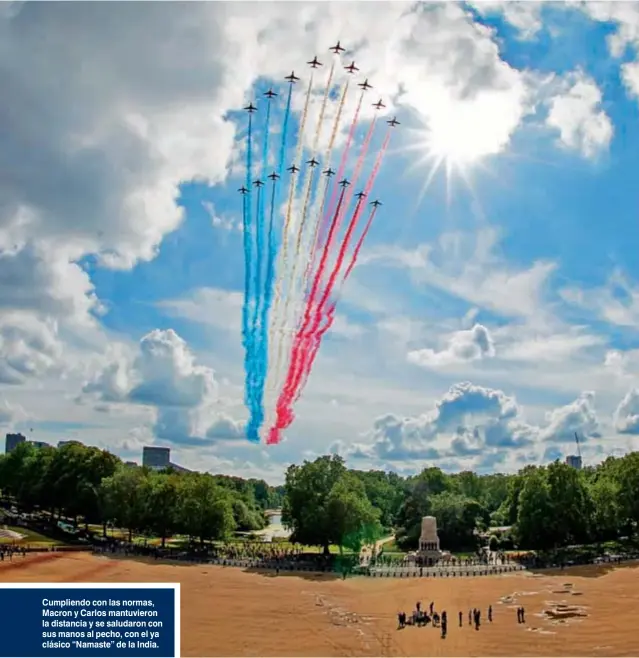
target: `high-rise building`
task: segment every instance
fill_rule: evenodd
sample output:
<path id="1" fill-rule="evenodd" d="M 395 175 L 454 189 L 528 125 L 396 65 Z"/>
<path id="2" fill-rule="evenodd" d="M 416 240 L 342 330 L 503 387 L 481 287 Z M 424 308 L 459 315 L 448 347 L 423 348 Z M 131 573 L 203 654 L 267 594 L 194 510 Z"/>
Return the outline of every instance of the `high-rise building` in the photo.
<path id="1" fill-rule="evenodd" d="M 565 459 L 565 464 L 579 470 L 582 468 L 582 459 L 580 455 L 568 455 Z"/>
<path id="2" fill-rule="evenodd" d="M 20 443 L 24 443 L 26 441 L 26 437 L 20 433 L 6 433 L 5 453 L 8 453 L 15 449 Z"/>
<path id="3" fill-rule="evenodd" d="M 145 446 L 143 449 L 143 466 L 156 470 L 160 470 L 166 468 L 170 465 L 170 448 L 150 446 Z"/>

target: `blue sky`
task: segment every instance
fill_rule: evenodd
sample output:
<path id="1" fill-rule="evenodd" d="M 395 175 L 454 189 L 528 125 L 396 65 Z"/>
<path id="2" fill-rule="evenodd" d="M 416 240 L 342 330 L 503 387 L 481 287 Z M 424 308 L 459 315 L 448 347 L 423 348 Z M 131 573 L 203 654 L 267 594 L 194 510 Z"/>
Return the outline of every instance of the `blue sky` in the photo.
<path id="1" fill-rule="evenodd" d="M 0 74 L 8 93 L 0 102 L 5 126 L 0 165 L 5 200 L 0 206 L 0 423 L 54 443 L 72 436 L 138 460 L 144 444 L 170 445 L 174 460 L 186 466 L 280 480 L 288 463 L 337 450 L 353 465 L 411 472 L 431 463 L 450 469 L 510 470 L 573 452 L 574 432 L 581 434 L 586 462 L 637 447 L 639 335 L 638 201 L 635 166 L 639 144 L 639 9 L 629 3 L 372 3 L 265 5 L 245 3 L 105 5 L 96 10 L 8 2 L 0 17 L 7 53 Z M 304 78 L 292 100 L 296 127 L 304 101 L 305 63 L 315 55 L 329 62 L 327 48 L 339 38 L 351 50 L 343 59 L 355 60 L 387 105 L 386 113 L 401 120 L 373 194 L 384 202 L 344 294 L 284 443 L 273 447 L 251 444 L 244 438 L 243 369 L 240 324 L 243 284 L 242 217 L 237 188 L 243 182 L 245 117 L 238 109 L 273 83 L 280 95 L 275 124 L 281 122 L 285 75 L 293 68 Z M 366 109 L 358 136 L 358 145 L 373 114 Z M 431 166 L 437 158 L 444 161 L 425 190 Z M 65 65 L 79 56 L 86 62 L 82 72 Z M 352 116 L 357 95 L 350 95 L 345 115 Z M 320 110 L 315 100 L 310 112 L 311 124 Z M 321 95 L 325 71 L 315 87 Z"/>

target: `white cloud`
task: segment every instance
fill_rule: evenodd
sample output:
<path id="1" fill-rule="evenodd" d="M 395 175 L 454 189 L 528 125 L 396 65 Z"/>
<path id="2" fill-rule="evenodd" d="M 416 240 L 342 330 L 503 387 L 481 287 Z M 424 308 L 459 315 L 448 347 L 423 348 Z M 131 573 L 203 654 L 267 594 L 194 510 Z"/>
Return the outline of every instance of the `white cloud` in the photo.
<path id="1" fill-rule="evenodd" d="M 619 404 L 614 414 L 615 426 L 618 432 L 624 434 L 639 434 L 639 389 L 634 388 L 628 392 Z"/>
<path id="2" fill-rule="evenodd" d="M 479 360 L 495 356 L 495 349 L 492 337 L 487 328 L 480 324 L 475 324 L 471 329 L 458 331 L 451 336 L 445 349 L 438 351 L 428 348 L 410 351 L 408 355 L 408 361 L 424 367 L 444 367 L 451 364 L 456 364 Z"/>
<path id="3" fill-rule="evenodd" d="M 575 287 L 567 287 L 561 290 L 560 294 L 566 303 L 592 312 L 598 317 L 613 325 L 625 327 L 635 327 L 639 322 L 639 288 L 635 287 L 619 269 L 613 272 L 604 286 L 588 290 Z"/>
<path id="4" fill-rule="evenodd" d="M 543 3 L 537 2 L 517 2 L 497 0 L 478 0 L 480 1 L 470 3 L 474 9 L 484 16 L 495 14 L 501 14 L 505 20 L 518 30 L 520 39 L 531 40 L 538 34 L 542 27 L 542 22 L 541 15 Z"/>
<path id="5" fill-rule="evenodd" d="M 549 111 L 546 121 L 549 126 L 559 132 L 559 141 L 565 147 L 579 151 L 585 157 L 591 158 L 609 146 L 614 132 L 612 121 L 601 107 L 602 94 L 594 80 L 582 71 L 577 71 L 562 78 L 559 90 L 547 100 Z"/>
<path id="6" fill-rule="evenodd" d="M 509 317 L 523 317 L 541 322 L 542 293 L 549 277 L 556 267 L 554 263 L 539 261 L 534 263 L 527 269 L 515 269 L 496 254 L 497 230 L 490 228 L 479 230 L 475 235 L 459 233 L 446 233 L 440 236 L 437 246 L 422 245 L 412 250 L 389 247 L 372 248 L 362 257 L 362 262 L 374 262 L 408 268 L 420 284 L 444 291 L 479 307 L 497 312 Z"/>
<path id="7" fill-rule="evenodd" d="M 583 440 L 599 437 L 599 423 L 594 407 L 594 394 L 590 392 L 582 393 L 574 402 L 547 413 L 545 423 L 540 427 L 524 420 L 524 413 L 514 397 L 510 397 L 500 390 L 491 389 L 466 382 L 452 386 L 443 398 L 429 411 L 419 416 L 402 418 L 390 413 L 376 419 L 367 443 L 356 443 L 349 447 L 338 445 L 333 447 L 352 458 L 372 461 L 413 462 L 416 470 L 420 461 L 472 460 L 475 467 L 486 467 L 503 462 L 509 453 L 525 449 L 530 452 L 540 448 L 540 444 L 560 444 L 574 441 L 574 433 L 578 432 Z"/>

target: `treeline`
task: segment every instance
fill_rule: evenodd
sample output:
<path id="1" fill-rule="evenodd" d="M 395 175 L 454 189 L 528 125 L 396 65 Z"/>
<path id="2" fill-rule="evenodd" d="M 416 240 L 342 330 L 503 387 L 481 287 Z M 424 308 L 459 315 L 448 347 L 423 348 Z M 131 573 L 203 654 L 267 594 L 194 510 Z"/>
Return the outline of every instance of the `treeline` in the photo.
<path id="1" fill-rule="evenodd" d="M 543 550 L 578 544 L 601 542 L 635 536 L 639 527 L 639 453 L 634 452 L 620 458 L 610 457 L 598 466 L 578 470 L 558 461 L 545 466 L 530 466 L 513 475 L 496 474 L 478 475 L 470 471 L 449 475 L 434 467 L 427 468 L 417 475 L 403 478 L 394 473 L 348 470 L 339 456 L 322 457 L 312 462 L 292 466 L 287 470 L 283 519 L 293 530 L 293 540 L 327 547 L 331 543 L 355 547 L 394 530 L 398 547 L 411 551 L 418 547 L 422 516 L 436 516 L 442 549 L 453 551 L 475 550 L 489 542 L 493 549 Z"/>
<path id="2" fill-rule="evenodd" d="M 163 540 L 177 533 L 202 540 L 229 538 L 234 531 L 256 531 L 268 525 L 264 510 L 282 506 L 283 489 L 271 487 L 261 480 L 176 471 L 172 469 L 154 471 L 143 467 L 127 465 L 110 452 L 71 441 L 59 447 L 36 447 L 29 443 L 21 444 L 8 454 L 0 456 L 0 489 L 4 496 L 10 496 L 23 511 L 45 510 L 49 512 L 51 520 L 66 519 L 74 523 L 103 525 L 104 535 L 108 524 L 129 530 L 129 539 L 134 532 L 158 536 Z"/>
<path id="3" fill-rule="evenodd" d="M 106 451 L 72 442 L 57 448 L 21 444 L 9 454 L 0 456 L 0 490 L 25 511 L 46 510 L 52 519 L 65 518 L 77 524 L 110 524 L 133 532 L 166 538 L 179 533 L 201 541 L 230 538 L 235 531 L 251 532 L 266 527 L 265 509 L 282 507 L 283 522 L 292 532 L 291 541 L 324 547 L 325 551 L 333 544 L 354 550 L 383 536 L 394 534 L 399 547 L 409 551 L 417 548 L 423 516 L 436 516 L 442 548 L 450 551 L 474 550 L 490 541 L 491 548 L 514 549 L 551 549 L 569 545 L 607 541 L 635 535 L 639 526 L 639 452 L 619 458 L 610 457 L 598 466 L 577 470 L 557 461 L 546 466 L 530 466 L 513 475 L 495 474 L 481 476 L 469 471 L 449 475 L 434 466 L 406 479 L 392 472 L 349 470 L 339 456 L 326 456 L 288 468 L 284 487 L 272 487 L 262 480 L 168 470 L 159 472 L 123 464 L 119 458 Z"/>

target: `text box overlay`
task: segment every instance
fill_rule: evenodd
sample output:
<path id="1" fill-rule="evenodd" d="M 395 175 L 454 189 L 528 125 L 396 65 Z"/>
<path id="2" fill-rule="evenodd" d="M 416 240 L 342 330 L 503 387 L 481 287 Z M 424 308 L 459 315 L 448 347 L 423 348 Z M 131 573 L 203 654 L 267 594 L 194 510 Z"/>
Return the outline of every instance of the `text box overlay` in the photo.
<path id="1" fill-rule="evenodd" d="M 179 658 L 179 586 L 172 584 L 85 584 L 81 586 L 62 584 L 25 584 L 3 583 L 0 587 L 0 617 L 3 630 L 0 651 L 0 658 L 111 658 Z"/>

